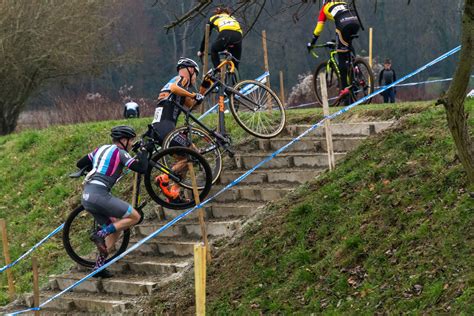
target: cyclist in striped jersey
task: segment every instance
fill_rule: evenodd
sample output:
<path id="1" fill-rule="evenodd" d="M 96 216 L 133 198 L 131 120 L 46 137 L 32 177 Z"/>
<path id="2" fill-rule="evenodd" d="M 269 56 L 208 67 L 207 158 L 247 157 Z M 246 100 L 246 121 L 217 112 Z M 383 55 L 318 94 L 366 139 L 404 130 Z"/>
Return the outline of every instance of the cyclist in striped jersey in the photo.
<path id="1" fill-rule="evenodd" d="M 128 151 L 132 148 L 133 140 L 136 136 L 135 130 L 128 126 L 116 126 L 111 131 L 111 136 L 114 144 L 100 146 L 77 162 L 77 167 L 82 168 L 88 168 L 89 172 L 86 177 L 81 202 L 85 209 L 92 214 L 99 225 L 98 229 L 92 234 L 90 238 L 96 245 L 99 252 L 94 269 L 98 269 L 104 264 L 108 254 L 108 249 L 114 245 L 120 231 L 124 230 L 138 223 L 140 219 L 139 213 L 128 203 L 112 195 L 110 191 L 121 175 L 124 167 L 140 173 L 145 173 L 148 166 L 147 153 L 143 151 L 138 152 L 137 157 L 138 159 L 131 157 Z M 105 269 L 95 275 L 98 277 L 112 277 L 111 273 Z"/>

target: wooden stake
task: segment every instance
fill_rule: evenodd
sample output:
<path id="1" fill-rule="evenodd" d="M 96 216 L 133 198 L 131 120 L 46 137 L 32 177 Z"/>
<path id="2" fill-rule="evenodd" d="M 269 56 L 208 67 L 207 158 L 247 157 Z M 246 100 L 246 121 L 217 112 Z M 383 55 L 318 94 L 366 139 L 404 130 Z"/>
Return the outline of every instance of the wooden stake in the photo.
<path id="1" fill-rule="evenodd" d="M 206 253 L 208 253 L 206 246 L 201 244 L 199 245 L 194 245 L 194 261 L 195 281 L 196 311 L 196 315 L 201 316 L 205 316 L 206 290 Z"/>
<path id="2" fill-rule="evenodd" d="M 0 228 L 2 232 L 3 252 L 5 259 L 5 264 L 8 265 L 11 263 L 11 258 L 10 260 L 8 241 L 7 236 L 7 232 L 6 223 L 4 219 L 0 219 Z M 12 302 L 15 298 L 15 290 L 14 286 L 13 275 L 11 269 L 6 269 L 8 282 L 9 298 Z"/>
<path id="3" fill-rule="evenodd" d="M 284 84 L 284 80 L 283 73 L 284 72 L 280 71 L 280 98 L 283 105 L 284 107 L 285 105 L 285 97 Z"/>
<path id="4" fill-rule="evenodd" d="M 203 66 L 202 73 L 203 79 L 206 74 L 209 68 L 208 59 L 209 46 L 210 28 L 209 24 L 206 24 L 205 35 L 204 49 L 203 56 Z M 200 106 L 200 113 L 203 114 L 205 109 L 203 101 Z"/>
<path id="5" fill-rule="evenodd" d="M 332 134 L 330 126 L 330 120 L 326 118 L 325 123 L 325 131 L 327 144 L 328 158 L 329 169 L 332 170 L 335 168 L 335 159 L 334 155 L 333 146 Z M 320 82 L 323 107 L 323 113 L 325 117 L 329 116 L 329 108 L 328 101 L 327 86 L 325 74 L 323 71 L 319 75 Z"/>
<path id="6" fill-rule="evenodd" d="M 211 261 L 210 248 L 209 248 L 207 235 L 206 224 L 204 218 L 204 212 L 203 208 L 198 209 L 199 224 L 200 222 L 201 234 L 203 239 L 204 245 L 207 250 L 207 258 L 209 262 Z M 197 187 L 196 177 L 192 163 L 188 162 L 188 167 L 190 174 L 192 182 L 193 188 L 193 193 L 196 205 L 200 204 L 200 200 L 199 193 Z"/>
<path id="7" fill-rule="evenodd" d="M 40 302 L 39 301 L 39 278 L 38 269 L 37 258 L 32 256 L 33 279 L 33 283 L 34 299 L 34 307 L 39 307 Z M 39 316 L 41 311 L 37 310 L 39 311 L 35 311 L 35 316 Z"/>
<path id="8" fill-rule="evenodd" d="M 266 37 L 266 31 L 264 30 L 262 30 L 262 42 L 264 58 L 264 67 L 265 71 L 269 73 L 269 68 L 268 53 Z M 267 76 L 266 81 L 266 85 L 269 89 L 271 87 L 270 84 L 270 76 Z M 267 107 L 270 112 L 272 108 L 272 104 L 269 102 L 268 101 L 271 99 L 267 98 L 267 106 Z"/>
<path id="9" fill-rule="evenodd" d="M 372 69 L 373 57 L 373 29 L 372 26 L 369 30 L 369 64 Z"/>

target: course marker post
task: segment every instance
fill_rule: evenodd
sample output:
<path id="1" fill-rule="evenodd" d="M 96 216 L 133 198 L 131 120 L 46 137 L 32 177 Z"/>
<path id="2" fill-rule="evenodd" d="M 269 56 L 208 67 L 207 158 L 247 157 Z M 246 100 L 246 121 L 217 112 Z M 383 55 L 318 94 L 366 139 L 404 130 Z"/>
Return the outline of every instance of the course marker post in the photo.
<path id="1" fill-rule="evenodd" d="M 201 244 L 195 244 L 194 247 L 194 261 L 195 283 L 195 293 L 196 315 L 199 316 L 205 316 L 206 291 L 206 253 L 208 253 L 205 245 Z"/>
<path id="2" fill-rule="evenodd" d="M 3 252 L 5 260 L 5 264 L 8 265 L 12 262 L 11 261 L 9 253 L 9 248 L 7 236 L 7 232 L 6 223 L 4 219 L 0 219 L 0 229 L 2 232 L 2 238 Z M 8 288 L 10 301 L 13 301 L 15 298 L 15 290 L 12 271 L 9 269 L 7 269 Z"/>
<path id="3" fill-rule="evenodd" d="M 281 71 L 279 72 L 280 76 L 280 98 L 283 105 L 284 107 L 285 105 L 285 95 L 284 84 L 284 80 L 283 71 Z"/>
<path id="4" fill-rule="evenodd" d="M 210 28 L 209 24 L 206 24 L 205 33 L 204 51 L 202 56 L 203 66 L 202 74 L 203 78 L 204 78 L 209 68 L 208 59 L 209 46 Z M 202 102 L 200 106 L 200 113 L 203 114 L 204 112 L 204 102 Z"/>
<path id="5" fill-rule="evenodd" d="M 330 123 L 330 119 L 326 119 L 324 123 L 326 139 L 327 144 L 328 160 L 329 170 L 333 170 L 335 167 L 335 159 L 334 155 L 332 135 Z M 323 113 L 326 118 L 330 115 L 329 111 L 328 98 L 327 90 L 325 73 L 321 72 L 319 75 L 323 105 Z"/>
<path id="6" fill-rule="evenodd" d="M 199 224 L 200 222 L 201 234 L 203 239 L 204 245 L 207 250 L 207 258 L 210 263 L 211 257 L 210 252 L 210 248 L 208 244 L 207 232 L 206 225 L 204 217 L 204 210 L 205 209 L 201 208 L 198 210 Z M 188 162 L 188 167 L 190 174 L 192 182 L 193 189 L 193 193 L 196 205 L 197 205 L 201 204 L 199 194 L 197 187 L 197 183 L 195 174 L 193 166 L 191 162 Z"/>
<path id="7" fill-rule="evenodd" d="M 269 68 L 268 53 L 266 35 L 266 31 L 264 30 L 262 30 L 262 40 L 264 63 L 264 67 L 265 71 L 269 73 Z M 269 98 L 265 98 L 267 99 L 267 107 L 270 112 L 272 109 L 272 105 L 270 101 L 269 103 Z M 266 85 L 270 90 L 270 77 L 268 77 L 265 83 L 266 83 Z"/>
<path id="8" fill-rule="evenodd" d="M 34 301 L 34 306 L 35 308 L 39 308 L 40 303 L 39 298 L 39 281 L 38 266 L 37 259 L 34 255 L 32 258 L 33 279 L 33 283 Z M 35 310 L 35 316 L 39 316 L 40 315 L 40 311 L 39 310 Z"/>
<path id="9" fill-rule="evenodd" d="M 369 28 L 369 64 L 372 69 L 373 61 L 373 27 Z"/>

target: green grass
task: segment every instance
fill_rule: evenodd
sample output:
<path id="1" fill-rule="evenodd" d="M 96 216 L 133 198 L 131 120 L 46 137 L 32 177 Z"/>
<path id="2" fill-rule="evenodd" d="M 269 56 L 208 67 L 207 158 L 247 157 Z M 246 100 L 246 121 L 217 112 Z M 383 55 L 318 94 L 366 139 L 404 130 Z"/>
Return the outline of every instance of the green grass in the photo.
<path id="1" fill-rule="evenodd" d="M 113 121 L 53 127 L 45 130 L 31 130 L 16 134 L 0 137 L 0 176 L 2 183 L 0 187 L 0 218 L 6 218 L 10 245 L 10 257 L 14 260 L 62 223 L 74 206 L 78 204 L 82 181 L 70 180 L 67 175 L 75 169 L 75 164 L 78 159 L 99 145 L 109 142 L 109 129 L 118 124 L 130 123 L 140 132 L 144 132 L 150 121 L 150 117 L 131 121 Z M 73 265 L 62 247 L 61 234 L 59 234 L 34 253 L 39 258 L 41 279 L 44 285 L 48 275 L 66 270 Z M 428 102 L 412 104 L 403 104 L 391 106 L 373 105 L 356 109 L 346 118 L 355 119 L 369 117 L 376 117 L 382 119 L 395 118 L 408 113 L 419 112 L 430 106 Z M 22 293 L 31 290 L 32 279 L 31 274 L 31 262 L 29 257 L 12 269 L 14 273 L 17 292 Z M 293 110 L 288 113 L 290 123 L 305 123 L 314 122 L 321 117 L 321 110 Z M 285 259 L 294 267 L 313 260 L 314 253 L 308 249 L 304 242 L 300 240 L 298 254 Z M 228 114 L 226 123 L 236 143 L 244 139 L 245 135 Z M 7 303 L 6 273 L 1 273 L 0 278 L 0 305 Z M 460 171 L 445 181 L 447 185 L 455 185 L 461 180 Z M 114 191 L 120 196 L 129 195 L 128 186 L 123 183 Z M 300 271 L 297 279 L 309 279 L 313 272 Z M 266 276 L 279 275 L 280 270 L 266 269 Z M 354 170 L 353 181 L 357 181 L 364 176 Z M 364 248 L 355 244 L 357 239 L 347 243 L 348 247 Z M 328 190 L 327 194 L 333 196 L 338 188 L 335 183 L 332 190 Z M 454 190 L 450 196 L 454 202 L 458 198 Z M 415 238 L 415 232 L 409 232 L 405 238 Z M 326 232 L 331 232 L 333 228 L 326 224 Z M 207 121 L 215 121 L 215 116 L 210 116 Z M 439 159 L 452 159 L 450 154 Z M 365 203 L 360 199 L 359 204 Z"/>
<path id="2" fill-rule="evenodd" d="M 472 256 L 474 247 L 474 200 L 468 194 L 466 176 L 457 158 L 442 107 L 426 107 L 415 114 L 403 118 L 403 123 L 394 130 L 367 140 L 353 152 L 332 172 L 327 172 L 307 185 L 302 186 L 284 200 L 270 205 L 256 222 L 246 229 L 242 237 L 217 254 L 208 271 L 207 310 L 210 315 L 313 314 L 335 315 L 412 314 L 474 314 L 474 277 Z M 193 311 L 193 285 L 189 283 L 187 288 L 174 289 L 171 295 L 159 294 L 155 299 L 155 307 L 163 312 L 187 314 Z M 474 100 L 467 105 L 468 113 L 474 113 Z M 471 114 L 469 125 L 472 132 L 474 124 Z M 401 113 L 404 108 L 386 110 Z"/>

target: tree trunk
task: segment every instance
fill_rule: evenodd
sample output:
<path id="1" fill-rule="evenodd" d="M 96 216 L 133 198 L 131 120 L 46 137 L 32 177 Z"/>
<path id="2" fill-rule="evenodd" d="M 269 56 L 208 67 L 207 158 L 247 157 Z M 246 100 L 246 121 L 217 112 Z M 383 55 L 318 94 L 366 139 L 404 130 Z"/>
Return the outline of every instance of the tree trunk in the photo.
<path id="1" fill-rule="evenodd" d="M 0 108 L 5 109 L 0 115 L 0 136 L 5 135 L 12 133 L 15 129 L 17 125 L 17 122 L 22 106 L 18 105 L 10 104 L 2 104 L 1 103 Z"/>
<path id="2" fill-rule="evenodd" d="M 464 105 L 467 90 L 474 63 L 474 0 L 466 0 L 465 5 L 462 23 L 462 46 L 460 54 L 460 58 L 453 80 L 445 97 L 440 101 L 446 108 L 448 125 L 454 140 L 457 150 L 459 158 L 467 174 L 469 182 L 474 186 L 474 142 L 469 133 L 468 118 L 468 114 L 465 110 Z"/>

